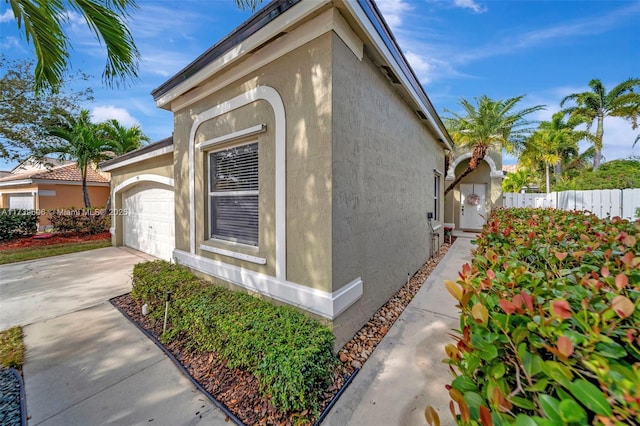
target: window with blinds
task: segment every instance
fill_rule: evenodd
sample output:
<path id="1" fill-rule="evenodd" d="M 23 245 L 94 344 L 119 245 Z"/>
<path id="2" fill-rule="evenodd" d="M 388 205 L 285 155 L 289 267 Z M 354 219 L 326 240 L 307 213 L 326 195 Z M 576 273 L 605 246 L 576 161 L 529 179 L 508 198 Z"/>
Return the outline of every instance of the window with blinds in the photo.
<path id="1" fill-rule="evenodd" d="M 209 167 L 210 237 L 257 246 L 259 233 L 258 176 L 258 143 L 238 146 L 221 151 L 209 153 Z"/>

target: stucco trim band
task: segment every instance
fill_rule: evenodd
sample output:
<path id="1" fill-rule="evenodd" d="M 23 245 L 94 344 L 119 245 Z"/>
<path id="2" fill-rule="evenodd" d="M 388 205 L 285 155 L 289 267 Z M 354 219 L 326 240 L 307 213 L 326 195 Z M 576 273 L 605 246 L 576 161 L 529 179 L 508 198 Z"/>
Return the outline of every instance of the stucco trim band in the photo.
<path id="1" fill-rule="evenodd" d="M 198 247 L 202 250 L 242 260 L 257 264 L 263 265 L 266 264 L 266 259 L 259 257 L 233 251 L 219 248 L 202 244 Z"/>
<path id="2" fill-rule="evenodd" d="M 456 158 L 450 166 L 446 176 L 444 180 L 450 181 L 455 180 L 455 170 L 459 164 L 463 161 L 472 157 L 473 153 L 465 153 Z M 490 167 L 490 178 L 504 178 L 504 173 L 500 170 L 497 169 L 495 162 L 488 154 L 483 159 Z"/>
<path id="3" fill-rule="evenodd" d="M 109 171 L 154 158 L 174 151 L 174 146 L 170 145 L 161 148 L 129 159 L 106 166 L 102 167 L 102 171 Z"/>
<path id="4" fill-rule="evenodd" d="M 195 255 L 181 250 L 176 249 L 173 253 L 176 262 L 201 272 L 280 301 L 331 320 L 333 320 L 359 299 L 363 293 L 363 283 L 360 277 L 331 293 L 298 284 L 214 260 Z"/>
<path id="5" fill-rule="evenodd" d="M 195 136 L 200 125 L 207 121 L 259 100 L 263 100 L 269 103 L 273 109 L 275 120 L 275 235 L 276 277 L 280 280 L 286 280 L 286 124 L 284 104 L 278 92 L 272 87 L 263 85 L 257 87 L 204 111 L 196 116 L 191 128 L 189 139 L 189 196 L 190 208 L 189 221 L 190 253 L 195 256 L 196 244 L 196 234 L 195 225 L 196 221 L 195 196 Z"/>
<path id="6" fill-rule="evenodd" d="M 353 31 L 341 14 L 335 8 L 323 12 L 312 20 L 280 37 L 277 43 L 270 43 L 249 55 L 242 63 L 232 67 L 228 61 L 216 61 L 208 65 L 202 70 L 210 76 L 217 74 L 215 78 L 199 87 L 202 82 L 196 75 L 184 81 L 185 87 L 177 86 L 162 97 L 156 100 L 156 105 L 163 108 L 170 103 L 170 109 L 176 111 L 184 108 L 214 93 L 247 75 L 311 41 L 331 31 L 335 32 L 358 59 L 363 60 L 364 45 L 362 41 Z M 261 45 L 275 35 L 286 30 L 273 31 L 262 41 L 256 45 Z M 309 1 L 303 1 L 301 5 L 319 4 L 319 2 Z M 233 51 L 241 51 L 242 45 Z M 179 98 L 183 93 L 184 97 Z"/>
<path id="7" fill-rule="evenodd" d="M 261 124 L 244 129 L 234 132 L 218 137 L 208 140 L 196 145 L 196 147 L 201 151 L 209 149 L 213 147 L 218 144 L 229 142 L 246 137 L 253 136 L 262 133 L 266 131 L 266 124 Z"/>

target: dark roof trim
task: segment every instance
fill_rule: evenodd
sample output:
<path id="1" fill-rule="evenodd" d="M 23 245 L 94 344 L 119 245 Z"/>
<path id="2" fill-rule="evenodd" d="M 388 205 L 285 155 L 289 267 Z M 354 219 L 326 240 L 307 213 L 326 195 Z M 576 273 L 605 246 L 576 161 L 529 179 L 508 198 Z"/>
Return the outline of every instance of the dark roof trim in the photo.
<path id="1" fill-rule="evenodd" d="M 127 153 L 120 156 L 100 163 L 99 166 L 102 169 L 109 168 L 109 167 L 144 155 L 152 153 L 163 148 L 173 146 L 173 136 L 169 137 L 161 140 L 142 147 L 136 150 Z"/>
<path id="2" fill-rule="evenodd" d="M 160 86 L 152 91 L 151 94 L 156 100 L 201 70 L 207 65 L 223 55 L 261 29 L 296 4 L 303 0 L 274 0 L 267 5 L 235 29 L 228 35 L 205 52 L 171 78 Z"/>
<path id="3" fill-rule="evenodd" d="M 431 116 L 436 120 L 438 126 L 443 134 L 451 140 L 451 138 L 444 125 L 413 70 L 408 63 L 389 27 L 375 3 L 371 0 L 358 0 L 358 3 L 367 16 L 384 43 L 397 63 L 412 87 L 427 107 Z M 446 145 L 450 144 L 446 141 L 442 141 Z"/>

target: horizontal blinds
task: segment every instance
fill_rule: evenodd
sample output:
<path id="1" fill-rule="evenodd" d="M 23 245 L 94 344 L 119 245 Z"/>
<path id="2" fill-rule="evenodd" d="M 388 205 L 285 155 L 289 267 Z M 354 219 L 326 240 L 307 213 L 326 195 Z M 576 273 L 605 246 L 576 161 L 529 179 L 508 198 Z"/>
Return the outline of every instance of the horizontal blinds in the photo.
<path id="1" fill-rule="evenodd" d="M 223 239 L 257 246 L 259 238 L 259 214 L 258 191 L 259 184 L 258 167 L 258 143 L 254 143 L 246 145 L 238 146 L 209 154 L 211 171 L 210 180 L 211 238 Z"/>
<path id="2" fill-rule="evenodd" d="M 211 153 L 210 163 L 212 169 L 210 187 L 210 192 L 242 191 L 258 189 L 258 143 L 235 147 L 222 151 Z"/>
<path id="3" fill-rule="evenodd" d="M 211 197 L 211 208 L 212 216 L 211 237 L 216 238 L 236 241 L 253 245 L 258 245 L 259 214 L 258 195 L 248 195 L 246 196 L 221 196 Z"/>

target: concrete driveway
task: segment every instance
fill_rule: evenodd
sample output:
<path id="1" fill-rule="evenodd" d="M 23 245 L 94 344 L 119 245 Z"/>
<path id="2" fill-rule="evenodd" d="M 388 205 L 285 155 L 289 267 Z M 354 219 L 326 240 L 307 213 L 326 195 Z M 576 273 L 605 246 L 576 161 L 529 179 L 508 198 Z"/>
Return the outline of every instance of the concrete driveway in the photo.
<path id="1" fill-rule="evenodd" d="M 91 306 L 130 291 L 133 265 L 142 261 L 154 259 L 153 257 L 137 251 L 112 247 L 0 266 L 0 331 L 16 325 L 26 325 L 53 318 Z"/>
<path id="2" fill-rule="evenodd" d="M 140 425 L 144 424 L 165 425 L 227 425 L 226 416 L 184 377 L 169 358 L 110 304 L 107 299 L 130 291 L 133 264 L 154 258 L 132 250 L 117 248 L 106 248 L 37 260 L 0 266 L 0 330 L 15 325 L 22 325 L 27 349 L 23 373 L 25 380 L 26 402 L 30 425 Z"/>

